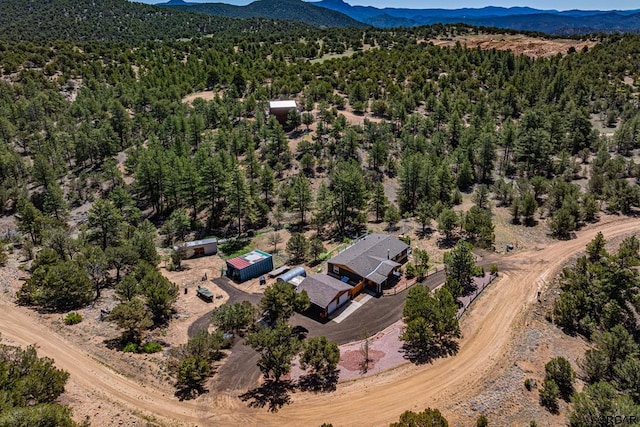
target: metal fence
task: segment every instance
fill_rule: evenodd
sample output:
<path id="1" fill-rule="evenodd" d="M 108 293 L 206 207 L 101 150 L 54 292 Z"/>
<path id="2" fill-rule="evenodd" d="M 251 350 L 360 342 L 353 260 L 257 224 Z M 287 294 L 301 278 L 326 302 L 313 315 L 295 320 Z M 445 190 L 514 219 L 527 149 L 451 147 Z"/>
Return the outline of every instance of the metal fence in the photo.
<path id="1" fill-rule="evenodd" d="M 457 315 L 458 320 L 470 305 L 494 279 L 497 277 L 497 273 L 487 273 L 484 277 L 480 278 L 474 278 L 474 280 L 476 287 L 475 291 L 471 294 L 457 299 L 462 303 L 462 307 L 458 310 Z"/>

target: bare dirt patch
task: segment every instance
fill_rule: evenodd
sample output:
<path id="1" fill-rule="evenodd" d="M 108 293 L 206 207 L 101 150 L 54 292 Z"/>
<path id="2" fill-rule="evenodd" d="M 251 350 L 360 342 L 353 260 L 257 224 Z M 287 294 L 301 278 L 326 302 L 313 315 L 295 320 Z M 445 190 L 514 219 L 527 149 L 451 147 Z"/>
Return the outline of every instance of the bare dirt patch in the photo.
<path id="1" fill-rule="evenodd" d="M 454 46 L 457 42 L 469 48 L 508 50 L 512 52 L 516 55 L 526 55 L 534 58 L 555 56 L 557 53 L 566 54 L 571 47 L 578 51 L 586 47 L 590 49 L 598 43 L 595 42 L 564 39 L 549 39 L 535 38 L 523 35 L 493 34 L 482 34 L 480 35 L 472 35 L 460 36 L 449 39 L 431 39 L 422 42 L 430 42 L 437 46 L 448 47 Z"/>
<path id="2" fill-rule="evenodd" d="M 347 109 L 339 111 L 339 115 L 344 115 L 348 123 L 353 126 L 364 124 L 365 119 L 371 122 L 378 123 L 382 122 L 383 120 L 382 118 L 375 116 L 369 112 L 366 112 L 362 114 L 357 114 L 350 110 Z"/>
<path id="3" fill-rule="evenodd" d="M 161 266 L 160 272 L 171 281 L 179 286 L 178 298 L 174 305 L 176 313 L 169 325 L 162 333 L 163 338 L 174 345 L 186 343 L 188 339 L 187 331 L 190 324 L 206 313 L 224 304 L 228 299 L 228 295 L 210 280 L 221 275 L 221 270 L 225 263 L 219 256 L 208 256 L 184 260 L 180 271 L 169 271 Z M 196 288 L 201 285 L 207 287 L 216 295 L 212 303 L 205 302 L 196 295 Z"/>
<path id="4" fill-rule="evenodd" d="M 192 104 L 195 99 L 200 98 L 205 101 L 209 101 L 213 100 L 217 96 L 223 95 L 219 92 L 217 93 L 213 91 L 209 90 L 210 91 L 202 91 L 193 93 L 186 96 L 181 101 L 186 104 Z"/>

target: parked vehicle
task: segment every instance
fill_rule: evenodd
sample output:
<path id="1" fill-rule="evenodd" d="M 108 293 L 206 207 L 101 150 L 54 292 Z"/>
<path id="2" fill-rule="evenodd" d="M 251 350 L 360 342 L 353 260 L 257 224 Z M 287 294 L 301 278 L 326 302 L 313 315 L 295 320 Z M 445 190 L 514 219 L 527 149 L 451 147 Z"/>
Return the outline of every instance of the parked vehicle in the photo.
<path id="1" fill-rule="evenodd" d="M 212 291 L 205 287 L 199 286 L 198 285 L 196 293 L 199 297 L 204 300 L 208 302 L 212 302 L 214 297 L 214 295 Z"/>

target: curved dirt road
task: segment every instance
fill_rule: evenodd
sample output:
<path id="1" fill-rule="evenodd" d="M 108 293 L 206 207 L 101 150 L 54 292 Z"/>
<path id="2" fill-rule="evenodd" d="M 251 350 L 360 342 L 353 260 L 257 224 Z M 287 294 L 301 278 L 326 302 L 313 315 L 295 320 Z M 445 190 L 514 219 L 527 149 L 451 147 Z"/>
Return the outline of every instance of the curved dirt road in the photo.
<path id="1" fill-rule="evenodd" d="M 0 334 L 25 345 L 35 343 L 39 346 L 39 354 L 54 358 L 57 366 L 71 373 L 71 381 L 108 399 L 156 417 L 190 424 L 203 425 L 319 425 L 325 422 L 337 425 L 386 425 L 395 420 L 404 410 L 422 410 L 426 407 L 443 407 L 477 394 L 484 381 L 496 367 L 504 366 L 514 327 L 518 326 L 525 308 L 535 302 L 537 289 L 555 275 L 569 257 L 584 250 L 585 245 L 601 230 L 606 239 L 640 230 L 640 219 L 628 218 L 607 218 L 608 222 L 593 225 L 580 232 L 575 240 L 556 242 L 539 251 L 532 250 L 521 252 L 505 258 L 501 264 L 502 278 L 484 292 L 462 323 L 463 337 L 458 355 L 423 366 L 405 365 L 397 369 L 372 377 L 340 385 L 334 394 L 294 394 L 292 404 L 273 414 L 266 411 L 249 408 L 233 396 L 209 394 L 195 402 L 180 402 L 176 398 L 121 376 L 63 339 L 40 323 L 22 308 L 5 304 L 0 307 Z"/>

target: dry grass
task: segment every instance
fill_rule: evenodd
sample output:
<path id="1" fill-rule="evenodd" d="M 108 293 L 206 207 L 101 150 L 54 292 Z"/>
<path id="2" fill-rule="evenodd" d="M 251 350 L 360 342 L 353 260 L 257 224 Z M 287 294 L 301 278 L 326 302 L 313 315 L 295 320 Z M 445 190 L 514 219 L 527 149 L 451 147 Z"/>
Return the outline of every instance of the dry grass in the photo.
<path id="1" fill-rule="evenodd" d="M 482 34 L 480 35 L 470 35 L 460 36 L 449 39 L 437 39 L 423 40 L 423 42 L 430 42 L 437 46 L 448 47 L 452 47 L 458 42 L 464 46 L 471 48 L 506 50 L 512 51 L 516 55 L 526 55 L 534 58 L 543 57 L 550 57 L 559 54 L 566 54 L 571 47 L 579 51 L 586 47 L 590 49 L 598 43 L 591 41 L 583 41 L 564 39 L 548 39 L 536 38 L 518 34 L 517 35 L 501 34 Z"/>

